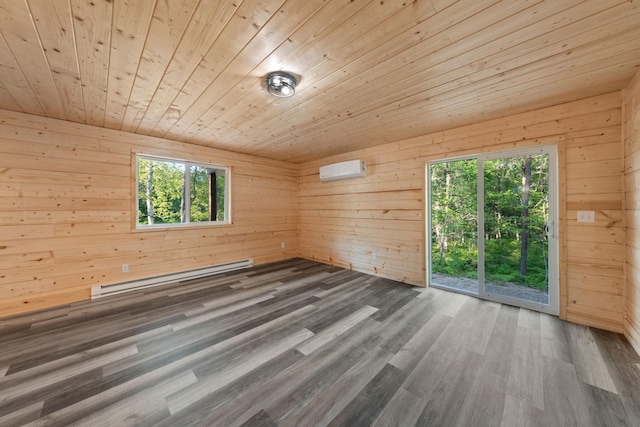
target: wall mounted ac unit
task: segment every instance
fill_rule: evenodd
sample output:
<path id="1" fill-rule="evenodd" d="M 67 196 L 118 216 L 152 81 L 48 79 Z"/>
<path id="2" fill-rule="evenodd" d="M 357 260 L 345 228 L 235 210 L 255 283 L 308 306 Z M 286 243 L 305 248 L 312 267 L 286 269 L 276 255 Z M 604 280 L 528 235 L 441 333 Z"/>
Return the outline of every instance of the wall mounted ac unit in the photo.
<path id="1" fill-rule="evenodd" d="M 366 176 L 367 172 L 367 168 L 366 161 L 362 160 L 352 160 L 328 165 L 320 167 L 320 181 L 328 181 Z"/>

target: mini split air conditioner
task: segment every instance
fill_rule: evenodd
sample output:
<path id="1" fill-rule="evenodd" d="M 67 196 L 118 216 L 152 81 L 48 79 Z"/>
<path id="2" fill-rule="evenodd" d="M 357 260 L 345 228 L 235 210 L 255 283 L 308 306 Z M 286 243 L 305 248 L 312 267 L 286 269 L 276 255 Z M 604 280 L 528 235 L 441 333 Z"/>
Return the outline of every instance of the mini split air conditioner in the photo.
<path id="1" fill-rule="evenodd" d="M 367 170 L 366 162 L 363 160 L 352 160 L 328 165 L 320 167 L 320 181 L 328 181 L 366 176 Z"/>

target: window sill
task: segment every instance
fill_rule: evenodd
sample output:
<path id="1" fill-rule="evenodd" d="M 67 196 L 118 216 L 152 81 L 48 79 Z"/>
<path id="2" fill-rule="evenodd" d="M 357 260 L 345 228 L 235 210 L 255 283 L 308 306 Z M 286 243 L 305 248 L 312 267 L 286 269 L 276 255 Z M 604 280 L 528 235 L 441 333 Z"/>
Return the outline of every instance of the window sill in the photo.
<path id="1" fill-rule="evenodd" d="M 214 228 L 231 226 L 232 224 L 229 222 L 204 222 L 200 223 L 176 224 L 166 224 L 148 225 L 141 227 L 136 227 L 131 230 L 135 233 L 142 232 L 152 232 L 165 231 L 184 230 L 188 230 L 206 228 Z"/>

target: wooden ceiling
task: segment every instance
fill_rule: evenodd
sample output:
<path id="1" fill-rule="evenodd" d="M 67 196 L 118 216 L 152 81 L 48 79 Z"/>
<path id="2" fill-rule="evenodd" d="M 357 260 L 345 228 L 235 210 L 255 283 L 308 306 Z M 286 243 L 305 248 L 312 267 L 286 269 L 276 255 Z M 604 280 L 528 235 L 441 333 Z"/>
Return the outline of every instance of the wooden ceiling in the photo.
<path id="1" fill-rule="evenodd" d="M 0 0 L 0 108 L 297 162 L 310 160 L 617 90 L 626 86 L 640 66 L 640 0 L 601 0 L 413 0 Z M 263 78 L 273 70 L 285 70 L 300 77 L 296 95 L 282 100 L 267 94 Z"/>

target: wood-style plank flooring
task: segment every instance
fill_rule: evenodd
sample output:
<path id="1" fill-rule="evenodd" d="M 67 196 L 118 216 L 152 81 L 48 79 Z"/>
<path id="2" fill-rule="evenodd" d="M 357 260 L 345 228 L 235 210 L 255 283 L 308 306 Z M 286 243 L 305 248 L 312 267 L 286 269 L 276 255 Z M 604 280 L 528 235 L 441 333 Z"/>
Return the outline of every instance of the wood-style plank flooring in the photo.
<path id="1" fill-rule="evenodd" d="M 555 317 L 439 290 L 415 288 L 392 281 L 305 260 L 295 259 L 217 276 L 64 306 L 0 320 L 0 425 L 63 425 L 112 426 L 135 425 L 184 426 L 198 425 L 235 426 L 538 426 L 640 426 L 640 359 L 623 336 L 560 321 Z"/>

